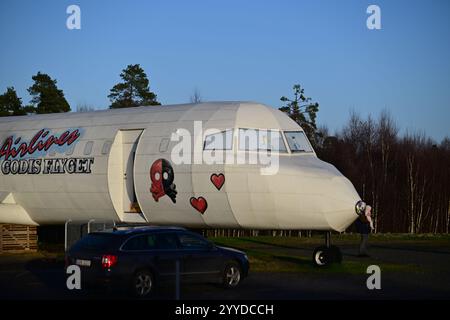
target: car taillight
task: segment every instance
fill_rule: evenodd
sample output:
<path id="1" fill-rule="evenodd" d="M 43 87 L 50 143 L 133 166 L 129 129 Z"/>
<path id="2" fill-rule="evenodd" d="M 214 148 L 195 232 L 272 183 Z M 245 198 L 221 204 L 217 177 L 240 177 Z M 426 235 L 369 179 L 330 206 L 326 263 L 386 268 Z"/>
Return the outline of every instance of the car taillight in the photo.
<path id="1" fill-rule="evenodd" d="M 102 267 L 108 269 L 115 265 L 117 262 L 117 256 L 113 255 L 103 255 L 102 258 Z"/>

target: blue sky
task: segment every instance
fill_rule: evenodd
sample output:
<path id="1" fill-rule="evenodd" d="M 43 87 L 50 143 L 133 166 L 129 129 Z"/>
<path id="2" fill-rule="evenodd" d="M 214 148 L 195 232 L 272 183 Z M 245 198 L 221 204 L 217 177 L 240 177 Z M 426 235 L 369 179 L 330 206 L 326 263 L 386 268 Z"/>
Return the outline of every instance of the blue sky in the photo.
<path id="1" fill-rule="evenodd" d="M 31 76 L 41 70 L 57 80 L 73 109 L 79 104 L 87 104 L 101 110 L 109 105 L 108 94 L 111 87 L 118 82 L 121 70 L 129 64 L 140 63 L 150 77 L 151 87 L 163 104 L 186 103 L 196 87 L 205 100 L 252 100 L 279 107 L 281 95 L 289 95 L 293 84 L 300 83 L 311 97 L 321 104 L 317 123 L 327 125 L 332 131 L 342 127 L 352 109 L 364 116 L 370 113 L 376 115 L 384 108 L 388 108 L 403 130 L 420 130 L 439 141 L 450 132 L 448 123 L 450 118 L 450 0 L 415 1 L 394 0 L 298 1 L 238 1 L 234 0 L 212 1 L 99 1 L 46 1 L 0 0 L 0 92 L 4 92 L 8 86 L 14 86 L 26 104 L 30 99 L 26 90 L 32 83 Z M 367 8 L 371 3 L 381 7 L 382 30 L 368 30 L 366 26 Z M 81 30 L 67 30 L 66 25 L 66 9 L 71 3 L 81 7 Z"/>

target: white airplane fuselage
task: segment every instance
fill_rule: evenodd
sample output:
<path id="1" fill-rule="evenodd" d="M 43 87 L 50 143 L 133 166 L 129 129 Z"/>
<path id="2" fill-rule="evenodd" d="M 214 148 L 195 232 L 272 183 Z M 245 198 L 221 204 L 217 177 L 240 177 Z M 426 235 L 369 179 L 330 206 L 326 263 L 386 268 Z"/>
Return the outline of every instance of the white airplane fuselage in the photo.
<path id="1" fill-rule="evenodd" d="M 81 113 L 68 113 L 0 118 L 0 223 L 39 225 L 63 223 L 67 221 L 87 221 L 146 222 L 159 225 L 175 225 L 200 228 L 228 228 L 329 230 L 344 231 L 357 217 L 354 207 L 360 198 L 352 184 L 334 166 L 318 159 L 313 150 L 295 152 L 288 139 L 288 133 L 302 133 L 303 129 L 282 112 L 261 104 L 249 102 L 216 102 L 210 103 L 164 106 L 155 106 Z M 259 142 L 268 138 L 261 132 L 269 129 L 280 133 L 285 150 L 271 151 L 269 155 L 277 158 L 276 172 L 265 172 L 262 165 L 238 160 L 258 154 L 262 150 L 242 148 L 241 133 L 245 129 L 257 130 Z M 230 140 L 224 148 L 233 160 L 222 163 L 206 163 L 201 159 L 219 152 L 217 146 L 211 150 L 206 150 L 205 133 L 212 128 L 229 133 Z M 182 156 L 191 159 L 191 163 L 180 163 L 174 159 L 182 140 L 180 132 L 191 133 L 190 148 L 183 150 Z M 200 123 L 203 131 L 195 136 L 195 126 Z"/>

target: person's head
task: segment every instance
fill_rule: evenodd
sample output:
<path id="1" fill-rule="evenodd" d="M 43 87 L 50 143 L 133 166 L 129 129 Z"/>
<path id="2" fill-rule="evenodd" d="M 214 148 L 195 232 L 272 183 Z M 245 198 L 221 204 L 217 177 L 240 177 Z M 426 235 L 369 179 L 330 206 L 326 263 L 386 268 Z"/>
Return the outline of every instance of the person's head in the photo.
<path id="1" fill-rule="evenodd" d="M 370 216 L 371 215 L 371 211 L 372 207 L 370 205 L 366 205 L 365 210 L 365 214 L 366 216 Z"/>

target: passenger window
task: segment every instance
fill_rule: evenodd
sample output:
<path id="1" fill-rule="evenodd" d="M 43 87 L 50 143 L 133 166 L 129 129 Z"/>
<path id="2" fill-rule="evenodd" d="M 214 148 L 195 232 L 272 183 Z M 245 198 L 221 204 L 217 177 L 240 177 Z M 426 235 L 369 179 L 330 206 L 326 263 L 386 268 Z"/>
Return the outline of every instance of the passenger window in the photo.
<path id="1" fill-rule="evenodd" d="M 102 154 L 105 155 L 109 153 L 111 146 L 111 141 L 105 141 L 105 143 L 103 145 L 102 150 Z"/>
<path id="2" fill-rule="evenodd" d="M 75 145 L 76 144 L 73 144 L 66 150 L 65 154 L 68 156 L 72 155 L 74 153 Z"/>
<path id="3" fill-rule="evenodd" d="M 92 151 L 93 145 L 94 142 L 92 141 L 88 141 L 85 146 L 84 153 L 84 155 L 90 155 Z"/>
<path id="4" fill-rule="evenodd" d="M 161 234 L 157 234 L 156 237 L 156 247 L 159 249 L 165 250 L 176 249 L 178 248 L 178 240 L 175 234 L 163 233 Z"/>
<path id="5" fill-rule="evenodd" d="M 192 236 L 194 235 L 184 234 L 179 234 L 179 239 L 181 247 L 185 249 L 206 249 L 208 246 L 208 242 L 198 237 Z"/>
<path id="6" fill-rule="evenodd" d="M 155 248 L 156 247 L 156 243 L 155 238 L 153 235 L 144 235 L 142 236 L 137 236 L 129 239 L 125 244 L 123 248 L 125 250 L 129 251 L 150 250 Z"/>
<path id="7" fill-rule="evenodd" d="M 169 143 L 171 141 L 167 138 L 163 138 L 160 143 L 159 151 L 162 153 L 167 152 Z"/>
<path id="8" fill-rule="evenodd" d="M 212 134 L 206 136 L 204 142 L 204 150 L 231 150 L 232 148 L 233 136 L 233 130 L 229 129 L 231 130 L 227 130 L 220 132 Z"/>

